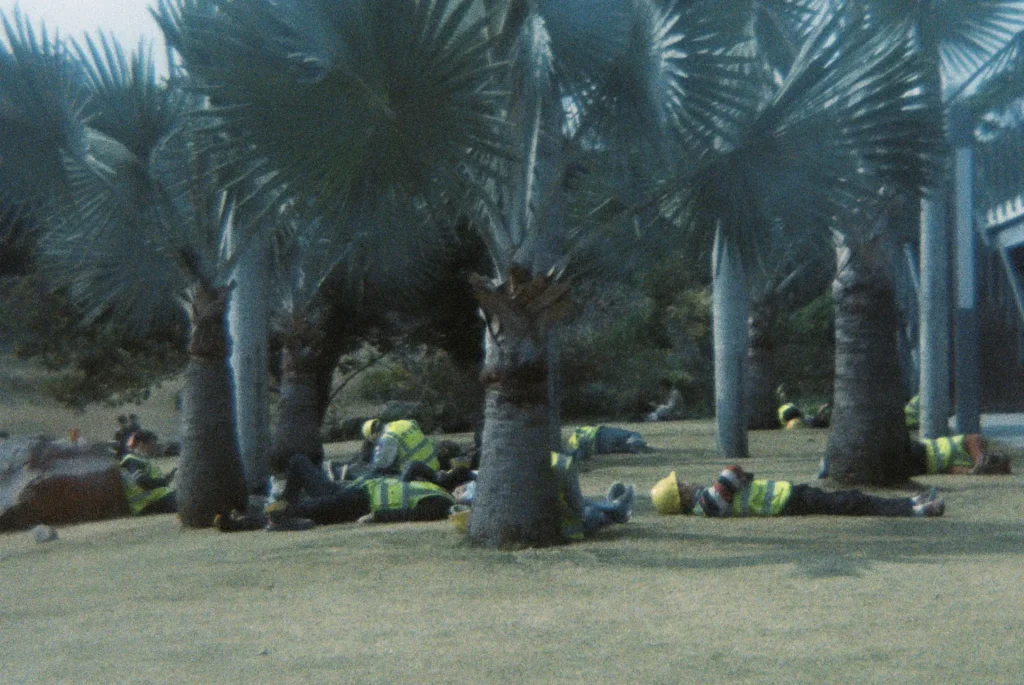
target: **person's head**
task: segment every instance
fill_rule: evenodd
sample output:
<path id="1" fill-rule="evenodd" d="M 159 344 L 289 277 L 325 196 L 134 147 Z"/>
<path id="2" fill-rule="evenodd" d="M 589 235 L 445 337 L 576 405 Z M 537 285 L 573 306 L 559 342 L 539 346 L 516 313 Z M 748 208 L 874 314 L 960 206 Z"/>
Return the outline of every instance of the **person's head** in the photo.
<path id="1" fill-rule="evenodd" d="M 117 417 L 117 423 L 123 428 L 128 422 L 126 415 L 122 414 Z"/>
<path id="2" fill-rule="evenodd" d="M 698 494 L 701 489 L 700 485 L 680 482 L 674 471 L 658 482 L 651 490 L 651 499 L 656 511 L 661 514 L 691 514 Z"/>
<path id="3" fill-rule="evenodd" d="M 130 451 L 142 454 L 150 455 L 155 454 L 157 446 L 157 435 L 151 431 L 145 430 L 140 430 L 132 434 L 128 441 L 127 447 Z"/>
<path id="4" fill-rule="evenodd" d="M 375 441 L 381 433 L 384 425 L 380 419 L 374 418 L 364 422 L 362 426 L 362 434 L 365 440 L 370 441 Z"/>
<path id="5" fill-rule="evenodd" d="M 438 460 L 439 464 L 441 470 L 449 470 L 457 466 L 468 466 L 468 459 L 462 459 L 461 450 L 458 444 L 450 440 L 443 440 L 438 443 L 435 455 Z"/>

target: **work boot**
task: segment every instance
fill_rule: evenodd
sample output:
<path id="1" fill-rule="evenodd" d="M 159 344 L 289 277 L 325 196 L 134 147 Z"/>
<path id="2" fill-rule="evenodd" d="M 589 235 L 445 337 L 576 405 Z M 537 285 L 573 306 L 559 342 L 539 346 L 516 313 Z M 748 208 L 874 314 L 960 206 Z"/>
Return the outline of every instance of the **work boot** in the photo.
<path id="1" fill-rule="evenodd" d="M 944 513 L 944 500 L 940 499 L 934 499 L 923 503 L 914 505 L 913 510 L 915 516 L 924 517 L 941 517 Z"/>
<path id="2" fill-rule="evenodd" d="M 639 435 L 635 435 L 628 438 L 625 444 L 628 452 L 633 453 L 639 453 L 644 451 L 648 448 L 645 442 Z"/>
<path id="3" fill-rule="evenodd" d="M 606 498 L 609 502 L 613 502 L 620 497 L 626 492 L 626 485 L 621 482 L 616 482 L 610 487 L 607 493 Z"/>
<path id="4" fill-rule="evenodd" d="M 914 505 L 921 505 L 934 500 L 937 499 L 937 488 L 933 486 L 930 490 L 920 493 L 912 498 L 911 498 Z"/>
<path id="5" fill-rule="evenodd" d="M 315 524 L 311 519 L 290 515 L 286 509 L 278 509 L 267 514 L 267 522 L 263 530 L 270 532 L 295 531 L 310 530 Z"/>
<path id="6" fill-rule="evenodd" d="M 213 527 L 222 532 L 234 532 L 256 530 L 264 527 L 267 522 L 267 518 L 263 515 L 254 515 L 247 513 L 241 513 L 237 510 L 233 510 L 228 514 L 217 514 L 214 518 L 213 523 Z"/>
<path id="7" fill-rule="evenodd" d="M 631 512 L 631 507 L 634 497 L 634 490 L 632 486 L 624 486 L 624 491 L 612 500 L 615 506 L 613 511 L 609 512 L 611 520 L 615 523 L 622 524 L 628 522 Z"/>

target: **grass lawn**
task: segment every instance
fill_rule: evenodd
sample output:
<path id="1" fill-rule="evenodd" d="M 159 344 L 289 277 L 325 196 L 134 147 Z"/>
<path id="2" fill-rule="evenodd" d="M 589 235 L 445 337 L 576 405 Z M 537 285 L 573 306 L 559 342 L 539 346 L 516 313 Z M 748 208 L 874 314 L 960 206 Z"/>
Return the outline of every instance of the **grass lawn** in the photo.
<path id="1" fill-rule="evenodd" d="M 449 523 L 327 526 L 304 532 L 228 534 L 182 528 L 173 514 L 62 527 L 57 541 L 38 545 L 24 532 L 0 535 L 0 683 L 504 683 L 1024 683 L 1024 499 L 1021 476 L 937 476 L 918 479 L 921 487 L 937 485 L 948 506 L 941 520 L 822 517 L 724 520 L 656 516 L 647 490 L 673 468 L 685 479 L 709 482 L 720 470 L 710 421 L 635 426 L 658 451 L 649 454 L 596 456 L 582 477 L 585 495 L 599 496 L 616 479 L 636 484 L 639 495 L 632 521 L 585 542 L 551 549 L 501 552 L 471 548 Z M 753 432 L 748 468 L 759 475 L 802 481 L 813 479 L 826 431 Z M 329 456 L 351 455 L 355 443 L 329 445 Z"/>

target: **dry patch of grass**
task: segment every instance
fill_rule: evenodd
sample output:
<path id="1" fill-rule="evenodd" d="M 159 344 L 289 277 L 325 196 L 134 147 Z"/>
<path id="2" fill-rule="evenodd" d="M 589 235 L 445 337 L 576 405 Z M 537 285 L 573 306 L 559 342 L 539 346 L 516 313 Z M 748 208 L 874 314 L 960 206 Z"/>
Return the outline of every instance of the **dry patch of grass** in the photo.
<path id="1" fill-rule="evenodd" d="M 24 532 L 0 536 L 0 655 L 6 683 L 158 683 L 801 683 L 854 682 L 1019 683 L 1024 672 L 1024 598 L 1021 594 L 1024 504 L 1021 477 L 922 477 L 920 487 L 937 484 L 948 505 L 946 518 L 929 520 L 821 517 L 757 520 L 715 520 L 654 516 L 646 491 L 672 468 L 686 479 L 708 482 L 720 468 L 709 421 L 636 426 L 658 450 L 650 454 L 597 456 L 582 476 L 585 494 L 599 496 L 614 479 L 636 483 L 640 496 L 633 521 L 583 543 L 551 549 L 504 552 L 473 549 L 446 523 L 322 527 L 308 532 L 227 534 L 182 529 L 173 515 L 62 527 L 58 541 L 36 545 Z M 752 433 L 750 469 L 761 475 L 804 481 L 812 479 L 825 440 L 825 431 Z M 355 450 L 351 442 L 328 449 L 337 457 Z"/>

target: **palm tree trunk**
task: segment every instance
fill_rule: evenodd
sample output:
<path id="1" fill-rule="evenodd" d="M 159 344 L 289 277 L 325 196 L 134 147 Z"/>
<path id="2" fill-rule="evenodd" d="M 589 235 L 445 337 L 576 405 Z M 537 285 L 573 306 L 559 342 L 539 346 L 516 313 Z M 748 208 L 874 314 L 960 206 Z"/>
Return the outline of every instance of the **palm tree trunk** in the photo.
<path id="1" fill-rule="evenodd" d="M 713 255 L 713 289 L 712 293 L 717 437 L 718 451 L 723 458 L 730 460 L 746 458 L 748 453 L 745 387 L 746 383 L 747 332 L 749 299 L 745 272 L 739 255 L 719 227 L 716 233 Z"/>
<path id="2" fill-rule="evenodd" d="M 182 448 L 176 484 L 179 515 L 184 525 L 192 527 L 209 527 L 216 514 L 246 508 L 247 492 L 237 448 L 231 387 L 227 362 L 227 340 L 225 322 L 228 290 L 197 286 L 194 290 L 191 305 L 192 330 L 189 349 L 190 358 L 186 369 L 182 408 Z"/>
<path id="3" fill-rule="evenodd" d="M 235 279 L 237 286 L 232 294 L 228 317 L 231 340 L 231 364 L 237 421 L 238 443 L 247 485 L 250 492 L 256 492 L 265 482 L 269 472 L 270 419 L 268 401 L 268 355 L 269 309 L 267 286 L 269 263 L 266 246 L 254 244 L 242 256 L 236 268 Z"/>
<path id="4" fill-rule="evenodd" d="M 919 386 L 920 406 L 920 436 L 931 439 L 948 434 L 949 398 L 949 304 L 950 282 L 949 257 L 949 237 L 946 225 L 946 201 L 943 185 L 933 197 L 924 199 L 921 204 L 921 247 L 919 315 L 920 382 Z"/>
<path id="5" fill-rule="evenodd" d="M 774 329 L 775 323 L 774 309 L 770 304 L 762 303 L 752 308 L 748 328 L 748 380 L 749 388 L 747 393 L 750 403 L 748 426 L 751 430 L 779 428 L 777 413 L 778 399 L 776 393 L 778 378 Z"/>
<path id="6" fill-rule="evenodd" d="M 554 475 L 550 466 L 550 435 L 545 338 L 550 325 L 564 314 L 562 303 L 566 301 L 567 288 L 540 278 L 530 280 L 513 277 L 498 289 L 493 289 L 480 278 L 473 284 L 488 324 L 485 334 L 485 357 L 482 378 L 486 386 L 480 470 L 476 498 L 469 526 L 469 536 L 475 543 L 491 547 L 548 546 L 561 540 L 559 506 Z"/>
<path id="7" fill-rule="evenodd" d="M 841 243 L 837 248 L 838 270 L 834 281 L 836 353 L 834 404 L 831 429 L 825 448 L 831 477 L 845 484 L 890 485 L 901 483 L 913 474 L 909 454 L 909 436 L 903 413 L 902 391 L 896 346 L 898 319 L 891 264 L 878 244 L 859 244 L 855 250 Z"/>
<path id="8" fill-rule="evenodd" d="M 316 463 L 322 462 L 324 457 L 323 445 L 320 436 L 320 419 L 318 381 L 314 366 L 316 360 L 308 359 L 304 363 L 298 360 L 300 355 L 293 347 L 286 345 L 282 352 L 283 364 L 280 397 L 273 433 L 271 468 L 278 472 L 284 470 L 291 456 L 295 454 L 306 454 Z"/>

